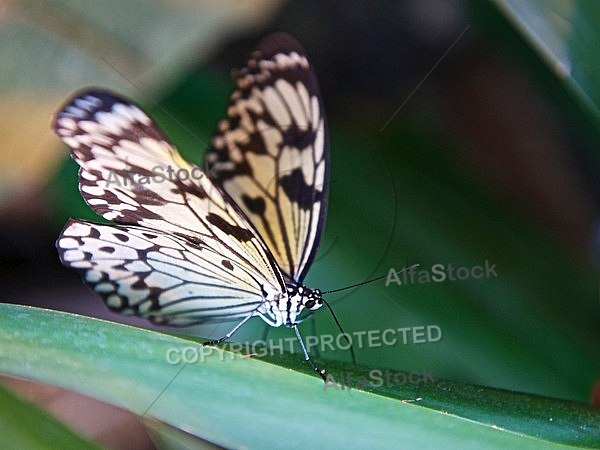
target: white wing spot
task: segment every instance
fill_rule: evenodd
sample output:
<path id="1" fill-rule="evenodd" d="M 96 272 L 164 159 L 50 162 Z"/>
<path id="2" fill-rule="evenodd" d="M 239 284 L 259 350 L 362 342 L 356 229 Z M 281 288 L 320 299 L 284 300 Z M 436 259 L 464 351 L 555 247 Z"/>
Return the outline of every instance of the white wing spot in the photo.
<path id="1" fill-rule="evenodd" d="M 84 260 L 85 256 L 83 252 L 79 250 L 71 249 L 73 250 L 68 250 L 63 253 L 63 259 L 66 261 L 79 261 Z"/>
<path id="2" fill-rule="evenodd" d="M 86 96 L 82 98 L 90 105 L 96 106 L 96 107 L 101 105 L 102 103 L 102 101 L 98 98 L 92 95 L 86 95 Z"/>
<path id="3" fill-rule="evenodd" d="M 78 119 L 80 119 L 86 117 L 86 112 L 81 109 L 71 105 L 65 108 L 65 110 L 64 110 L 66 114 Z"/>
<path id="4" fill-rule="evenodd" d="M 308 127 L 308 119 L 301 101 L 297 92 L 292 85 L 283 79 L 280 79 L 276 81 L 275 85 L 285 100 L 290 110 L 295 121 L 301 130 L 306 130 Z"/>
<path id="5" fill-rule="evenodd" d="M 113 292 L 114 288 L 112 284 L 108 283 L 100 283 L 95 286 L 95 291 L 101 293 L 106 293 Z"/>
<path id="6" fill-rule="evenodd" d="M 110 112 L 99 111 L 94 115 L 97 121 L 102 127 L 106 131 L 112 134 L 117 135 L 121 133 L 123 127 L 127 125 L 122 119 L 122 117 Z"/>
<path id="7" fill-rule="evenodd" d="M 92 271 L 90 271 L 85 274 L 85 280 L 90 283 L 96 283 L 101 280 L 102 277 L 100 273 Z"/>
<path id="8" fill-rule="evenodd" d="M 111 308 L 115 309 L 119 309 L 123 307 L 124 305 L 123 299 L 120 296 L 116 295 L 112 295 L 106 298 L 106 304 Z"/>
<path id="9" fill-rule="evenodd" d="M 129 105 L 129 112 L 133 118 L 147 126 L 151 126 L 152 124 L 152 120 L 142 111 L 137 107 L 133 105 Z"/>
<path id="10" fill-rule="evenodd" d="M 81 190 L 86 193 L 90 195 L 97 196 L 101 196 L 105 194 L 106 190 L 98 186 L 94 186 L 84 185 L 85 186 L 81 186 Z"/>
<path id="11" fill-rule="evenodd" d="M 63 236 L 77 236 L 81 237 L 85 236 L 89 236 L 91 232 L 91 228 L 89 225 L 77 222 L 70 224 L 70 226 L 63 232 Z"/>
<path id="12" fill-rule="evenodd" d="M 146 264 L 142 261 L 134 261 L 124 266 L 125 268 L 126 269 L 132 272 L 147 272 L 151 270 L 151 267 Z"/>
<path id="13" fill-rule="evenodd" d="M 91 269 L 93 264 L 89 261 L 85 260 L 81 260 L 79 261 L 73 261 L 69 263 L 69 266 L 75 269 Z"/>
<path id="14" fill-rule="evenodd" d="M 183 259 L 183 257 L 180 251 L 172 248 L 164 247 L 160 247 L 160 252 L 169 256 L 179 259 Z"/>
<path id="15" fill-rule="evenodd" d="M 100 198 L 91 198 L 93 199 L 88 199 L 87 201 L 90 206 L 102 205 L 106 205 L 109 203 L 105 200 Z"/>
<path id="16" fill-rule="evenodd" d="M 74 100 L 75 105 L 80 108 L 86 110 L 90 111 L 93 106 L 94 108 L 95 102 L 92 100 L 99 100 L 94 97 L 89 96 L 82 98 L 78 98 Z"/>
<path id="17" fill-rule="evenodd" d="M 65 144 L 73 149 L 78 149 L 80 146 L 79 142 L 76 138 L 63 136 L 61 139 Z"/>
<path id="18" fill-rule="evenodd" d="M 72 238 L 63 238 L 59 240 L 59 244 L 62 249 L 74 249 L 79 247 L 79 245 L 78 241 Z"/>
<path id="19" fill-rule="evenodd" d="M 80 129 L 87 133 L 92 134 L 98 134 L 102 133 L 102 127 L 97 123 L 93 121 L 85 120 L 83 121 L 79 121 L 78 124 Z"/>
<path id="20" fill-rule="evenodd" d="M 318 129 L 316 130 L 316 134 L 314 146 L 315 155 L 314 157 L 315 161 L 322 161 L 324 156 L 324 143 L 325 137 L 324 122 L 322 119 L 319 123 Z"/>
<path id="21" fill-rule="evenodd" d="M 263 92 L 263 100 L 272 117 L 279 126 L 285 130 L 290 127 L 291 119 L 287 110 L 287 109 L 280 96 L 274 88 L 268 85 Z"/>
<path id="22" fill-rule="evenodd" d="M 65 117 L 61 117 L 63 118 L 58 119 L 56 123 L 60 127 L 66 130 L 74 131 L 77 127 L 77 122 L 71 118 Z"/>
<path id="23" fill-rule="evenodd" d="M 148 275 L 145 279 L 145 284 L 149 287 L 155 287 L 163 289 L 167 289 L 172 287 L 181 283 L 180 279 L 155 271 Z"/>

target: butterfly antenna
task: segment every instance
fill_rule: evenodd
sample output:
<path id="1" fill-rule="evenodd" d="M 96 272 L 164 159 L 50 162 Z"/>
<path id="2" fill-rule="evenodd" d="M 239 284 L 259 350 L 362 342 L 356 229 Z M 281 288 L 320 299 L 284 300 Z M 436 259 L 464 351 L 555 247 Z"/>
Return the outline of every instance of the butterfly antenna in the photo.
<path id="1" fill-rule="evenodd" d="M 351 342 L 348 336 L 344 331 L 334 312 L 332 308 L 326 300 L 322 299 L 324 304 L 326 305 L 330 312 L 338 328 L 348 343 L 351 354 L 353 364 L 356 365 L 356 359 L 353 347 Z M 370 280 L 369 280 L 342 288 L 322 292 L 323 295 L 326 294 L 343 291 L 357 287 L 377 281 L 387 277 L 389 275 L 383 275 Z M 408 267 L 403 268 L 398 272 L 402 272 L 419 266 L 419 262 Z"/>
<path id="2" fill-rule="evenodd" d="M 342 288 L 322 292 L 323 295 L 326 294 L 338 292 L 350 289 L 378 281 L 387 277 L 389 275 L 383 275 L 370 280 L 369 280 Z M 412 265 L 404 268 L 398 271 L 399 272 L 397 273 L 406 271 L 419 266 L 421 264 L 417 263 L 416 263 Z"/>
<path id="3" fill-rule="evenodd" d="M 351 356 L 353 365 L 356 365 L 356 359 L 351 340 L 349 339 L 348 334 L 344 332 L 344 331 L 333 310 L 329 304 L 325 299 L 322 299 L 323 303 L 326 305 L 330 312 L 338 328 L 348 343 L 349 345 L 349 349 L 351 353 Z"/>

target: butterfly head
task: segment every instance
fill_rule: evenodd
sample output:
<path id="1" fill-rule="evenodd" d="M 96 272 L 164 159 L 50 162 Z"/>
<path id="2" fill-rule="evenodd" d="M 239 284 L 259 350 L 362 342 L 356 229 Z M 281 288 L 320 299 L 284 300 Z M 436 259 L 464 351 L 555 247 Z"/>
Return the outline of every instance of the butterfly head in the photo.
<path id="1" fill-rule="evenodd" d="M 323 304 L 323 300 L 321 295 L 321 291 L 318 289 L 313 290 L 305 288 L 307 292 L 305 296 L 304 305 L 307 309 L 312 310 L 316 310 L 320 308 Z"/>
<path id="2" fill-rule="evenodd" d="M 324 303 L 320 289 L 311 289 L 301 285 L 288 284 L 288 294 L 292 301 L 297 300 L 301 306 L 308 309 L 312 311 L 319 309 Z"/>

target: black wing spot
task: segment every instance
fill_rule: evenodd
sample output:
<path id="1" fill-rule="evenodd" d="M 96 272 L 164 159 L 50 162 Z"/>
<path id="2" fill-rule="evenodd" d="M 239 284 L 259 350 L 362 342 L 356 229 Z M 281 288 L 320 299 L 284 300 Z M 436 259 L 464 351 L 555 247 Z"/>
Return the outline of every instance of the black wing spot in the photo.
<path id="1" fill-rule="evenodd" d="M 142 233 L 143 236 L 149 239 L 153 239 L 157 238 L 157 235 L 149 233 L 143 232 L 145 233 Z"/>
<path id="2" fill-rule="evenodd" d="M 105 247 L 100 247 L 98 250 L 101 252 L 111 254 L 112 254 L 117 250 L 113 247 L 109 246 L 103 246 Z"/>
<path id="3" fill-rule="evenodd" d="M 222 262 L 221 262 L 224 267 L 231 271 L 233 270 L 233 266 L 231 262 L 228 260 L 222 260 Z"/>
<path id="4" fill-rule="evenodd" d="M 287 130 L 283 131 L 283 143 L 279 145 L 283 147 L 287 146 L 305 150 L 302 151 L 309 152 L 311 148 L 317 138 L 317 131 L 319 130 L 313 129 L 309 124 L 308 128 L 300 128 L 296 123 L 292 123 Z"/>
<path id="5" fill-rule="evenodd" d="M 194 185 L 186 190 L 189 192 L 197 196 L 198 198 L 203 199 L 208 198 L 208 196 L 206 192 L 202 187 L 195 185 Z"/>
<path id="6" fill-rule="evenodd" d="M 127 242 L 129 241 L 129 237 L 127 235 L 119 233 L 115 233 L 114 235 L 119 241 L 123 242 Z"/>
<path id="7" fill-rule="evenodd" d="M 300 208 L 308 210 L 312 209 L 314 203 L 321 200 L 321 192 L 316 190 L 313 186 L 306 184 L 301 170 L 297 168 L 292 171 L 289 175 L 286 175 L 281 178 L 280 183 L 284 191 L 291 201 L 297 203 Z"/>
<path id="8" fill-rule="evenodd" d="M 187 177 L 185 180 L 177 178 L 173 183 L 176 183 L 176 187 L 170 189 L 170 192 L 177 195 L 192 194 L 200 199 L 204 199 L 208 197 L 206 191 L 200 186 L 193 184 L 186 184 Z M 189 179 L 189 173 L 188 176 Z"/>
<path id="9" fill-rule="evenodd" d="M 260 216 L 264 216 L 266 208 L 266 204 L 265 203 L 264 198 L 260 197 L 252 198 L 245 194 L 242 195 L 242 201 L 249 211 Z"/>
<path id="10" fill-rule="evenodd" d="M 134 289 L 142 290 L 147 289 L 147 286 L 144 279 L 143 278 L 139 278 L 138 280 L 131 284 L 131 288 Z"/>
<path id="11" fill-rule="evenodd" d="M 174 235 L 179 237 L 196 246 L 198 250 L 202 250 L 203 246 L 205 245 L 204 241 L 200 238 L 196 236 L 192 235 L 188 235 L 180 232 L 173 232 Z"/>
<path id="12" fill-rule="evenodd" d="M 213 213 L 209 213 L 206 217 L 207 221 L 218 228 L 225 233 L 229 235 L 233 236 L 241 242 L 246 242 L 250 240 L 254 237 L 252 232 L 249 229 L 230 224 L 226 221 L 220 216 Z"/>

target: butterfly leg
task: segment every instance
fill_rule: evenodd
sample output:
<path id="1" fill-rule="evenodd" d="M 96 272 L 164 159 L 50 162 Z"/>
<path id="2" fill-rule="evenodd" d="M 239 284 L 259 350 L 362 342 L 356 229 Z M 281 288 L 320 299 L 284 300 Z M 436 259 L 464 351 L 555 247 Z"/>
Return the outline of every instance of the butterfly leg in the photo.
<path id="1" fill-rule="evenodd" d="M 315 311 L 309 311 L 304 317 L 299 320 L 297 320 L 297 324 L 301 323 L 309 319 L 310 319 L 313 336 L 316 336 L 316 324 Z M 352 343 L 346 335 L 344 339 L 348 342 L 349 346 L 348 348 L 350 352 L 352 363 L 354 365 L 356 365 L 356 358 L 354 350 Z M 340 327 L 336 318 L 336 323 L 343 335 L 345 331 Z M 315 352 L 319 357 L 319 346 L 317 346 Z"/>
<path id="2" fill-rule="evenodd" d="M 299 324 L 307 320 L 309 320 L 311 329 L 312 336 L 317 336 L 316 323 L 316 318 L 314 314 L 315 311 L 310 311 L 307 315 L 299 320 L 296 320 L 296 324 Z M 317 357 L 321 357 L 320 356 L 319 346 L 317 345 L 314 350 L 314 355 L 315 353 Z"/>
<path id="3" fill-rule="evenodd" d="M 327 372 L 323 369 L 318 369 L 312 361 L 307 351 L 302 338 L 299 331 L 297 324 L 293 324 L 292 327 L 294 330 L 300 344 L 306 360 L 317 374 L 319 374 L 325 382 L 327 378 Z"/>
<path id="4" fill-rule="evenodd" d="M 250 315 L 244 319 L 238 324 L 229 332 L 224 336 L 218 339 L 209 341 L 202 343 L 202 346 L 210 346 L 219 344 L 227 340 L 244 324 L 251 318 L 254 316 Z"/>
<path id="5" fill-rule="evenodd" d="M 312 336 L 317 336 L 317 332 L 316 319 L 315 315 L 312 314 L 309 316 L 311 329 Z M 320 357 L 320 353 L 319 346 L 318 344 L 315 349 L 316 357 Z"/>

